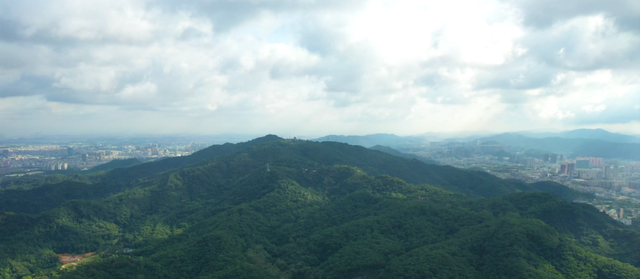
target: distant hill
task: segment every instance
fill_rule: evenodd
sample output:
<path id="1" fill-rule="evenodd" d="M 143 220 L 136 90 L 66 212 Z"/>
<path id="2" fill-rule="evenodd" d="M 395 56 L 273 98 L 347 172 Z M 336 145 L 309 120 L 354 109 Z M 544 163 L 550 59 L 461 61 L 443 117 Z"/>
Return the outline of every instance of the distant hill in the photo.
<path id="1" fill-rule="evenodd" d="M 369 148 L 378 145 L 389 146 L 393 147 L 398 146 L 404 146 L 414 144 L 419 144 L 425 140 L 417 137 L 403 137 L 392 134 L 372 134 L 374 135 L 356 136 L 330 135 L 312 140 L 321 142 L 328 141 L 345 143 L 353 145 L 358 145 Z"/>
<path id="2" fill-rule="evenodd" d="M 423 162 L 429 164 L 439 164 L 438 162 L 428 158 L 411 154 L 403 153 L 390 147 L 380 145 L 376 145 L 368 149 L 376 150 L 389 154 L 400 157 L 410 159 L 415 159 Z"/>
<path id="3" fill-rule="evenodd" d="M 586 139 L 599 140 L 611 142 L 628 143 L 640 143 L 640 137 L 636 136 L 626 135 L 618 133 L 612 133 L 607 131 L 603 129 L 576 129 L 578 130 L 573 130 L 555 133 L 524 132 L 517 132 L 517 133 L 528 137 L 537 138 L 544 138 L 555 137 L 571 139 Z"/>
<path id="4" fill-rule="evenodd" d="M 617 143 L 601 141 L 585 141 L 573 149 L 570 157 L 577 157 L 581 156 L 590 157 L 615 158 L 640 161 L 640 144 L 634 143 Z"/>
<path id="5" fill-rule="evenodd" d="M 556 153 L 570 155 L 570 157 L 585 156 L 590 156 L 615 159 L 640 160 L 640 143 L 616 143 L 599 140 L 579 138 L 561 138 L 557 137 L 539 138 L 534 138 L 512 133 L 506 133 L 480 139 L 482 142 L 495 141 L 523 151 L 532 149 L 537 150 L 543 150 Z"/>
<path id="6" fill-rule="evenodd" d="M 534 149 L 547 150 L 559 153 L 567 153 L 577 146 L 583 143 L 586 139 L 565 139 L 556 137 L 554 138 L 534 138 L 512 133 L 504 133 L 488 137 L 480 138 L 481 142 L 496 142 L 517 148 L 528 149 Z"/>
<path id="7" fill-rule="evenodd" d="M 467 142 L 482 137 L 486 137 L 491 136 L 496 134 L 495 132 L 487 131 L 461 131 L 457 132 L 429 132 L 421 134 L 413 135 L 413 137 L 421 138 L 426 140 L 433 141 L 463 142 Z"/>

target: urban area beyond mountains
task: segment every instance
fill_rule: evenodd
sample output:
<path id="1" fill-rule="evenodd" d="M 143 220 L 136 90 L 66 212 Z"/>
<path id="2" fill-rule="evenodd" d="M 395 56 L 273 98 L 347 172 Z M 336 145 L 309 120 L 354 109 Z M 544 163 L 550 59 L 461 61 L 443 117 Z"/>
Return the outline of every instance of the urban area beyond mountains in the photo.
<path id="1" fill-rule="evenodd" d="M 186 1 L 170 0 L 94 1 L 0 0 L 0 133 L 9 136 L 60 135 L 241 134 L 321 137 L 329 134 L 356 135 L 391 133 L 405 136 L 433 132 L 488 131 L 495 133 L 532 130 L 556 132 L 584 128 L 601 128 L 618 133 L 640 135 L 640 8 L 635 0 L 591 1 L 564 0 L 562 5 L 545 1 L 462 0 L 458 1 Z"/>
<path id="2" fill-rule="evenodd" d="M 580 129 L 555 133 L 549 132 L 524 132 L 493 134 L 482 133 L 430 133 L 404 137 L 391 134 L 377 134 L 362 136 L 330 135 L 308 140 L 320 142 L 340 142 L 364 147 L 401 157 L 418 160 L 430 164 L 446 165 L 483 172 L 505 179 L 514 179 L 528 182 L 555 181 L 577 191 L 596 194 L 597 199 L 580 201 L 592 204 L 621 222 L 630 225 L 640 211 L 640 137 L 609 132 L 602 129 Z M 233 143 L 249 140 L 254 136 L 240 135 L 218 136 L 158 136 L 136 137 L 87 137 L 70 136 L 0 139 L 0 173 L 5 179 L 26 176 L 38 177 L 54 174 L 86 174 L 133 166 L 147 162 L 196 154 L 212 144 Z M 11 182 L 6 182 L 3 187 L 11 189 Z M 627 215 L 622 214 L 623 208 L 627 208 Z"/>

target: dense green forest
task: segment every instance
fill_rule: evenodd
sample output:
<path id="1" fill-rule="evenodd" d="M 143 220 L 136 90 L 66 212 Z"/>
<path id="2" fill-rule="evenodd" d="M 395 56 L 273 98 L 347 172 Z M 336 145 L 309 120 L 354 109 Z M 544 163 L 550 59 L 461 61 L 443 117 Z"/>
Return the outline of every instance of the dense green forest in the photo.
<path id="1" fill-rule="evenodd" d="M 0 278 L 365 278 L 640 278 L 640 233 L 617 222 L 588 205 L 569 202 L 574 199 L 590 197 L 553 182 L 529 184 L 496 178 L 488 174 L 423 163 L 356 146 L 332 142 L 318 143 L 267 136 L 247 143 L 216 145 L 188 157 L 141 164 L 86 176 L 60 177 L 50 181 L 14 181 L 13 189 L 0 191 Z M 57 253 L 81 254 L 98 251 L 97 256 L 62 270 Z"/>

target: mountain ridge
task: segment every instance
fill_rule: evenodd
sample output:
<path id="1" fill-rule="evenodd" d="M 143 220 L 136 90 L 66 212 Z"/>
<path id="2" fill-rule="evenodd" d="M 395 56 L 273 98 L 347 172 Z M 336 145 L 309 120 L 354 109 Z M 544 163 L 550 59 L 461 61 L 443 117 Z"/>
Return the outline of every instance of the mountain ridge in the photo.
<path id="1" fill-rule="evenodd" d="M 514 132 L 528 137 L 539 138 L 558 137 L 561 138 L 584 139 L 602 140 L 610 142 L 631 143 L 640 143 L 640 137 L 636 136 L 629 135 L 617 133 L 613 133 L 600 128 L 595 129 L 578 129 L 552 133 L 550 132 Z"/>
<path id="2" fill-rule="evenodd" d="M 574 157 L 582 156 L 635 160 L 640 160 L 640 143 L 621 143 L 609 142 L 601 140 L 578 138 L 564 138 L 556 137 L 534 138 L 514 133 L 506 133 L 488 137 L 478 139 L 483 142 L 494 141 L 507 145 L 510 149 L 520 150 L 537 149 L 555 153 L 564 154 Z"/>
<path id="3" fill-rule="evenodd" d="M 120 192 L 95 200 L 69 200 L 38 215 L 0 213 L 0 275 L 10 278 L 59 275 L 63 278 L 125 278 L 142 276 L 152 278 L 268 278 L 385 277 L 547 278 L 550 273 L 560 276 L 598 274 L 599 278 L 633 278 L 640 275 L 638 253 L 633 248 L 640 238 L 640 233 L 625 227 L 592 207 L 567 202 L 575 193 L 569 188 L 550 182 L 531 184 L 499 179 L 488 174 L 428 164 L 342 143 L 289 140 L 270 137 L 257 144 L 212 146 L 203 160 L 167 171 L 153 162 L 143 169 L 150 172 L 153 166 L 158 172 L 148 177 L 101 174 L 100 183 L 111 177 L 120 183 L 133 183 Z M 101 252 L 95 260 L 60 273 L 56 253 L 86 253 Z M 565 199 L 539 191 L 555 192 Z M 242 151 L 221 155 L 237 148 Z M 124 248 L 132 248 L 134 252 L 124 253 Z M 115 168 L 114 173 L 128 173 Z"/>

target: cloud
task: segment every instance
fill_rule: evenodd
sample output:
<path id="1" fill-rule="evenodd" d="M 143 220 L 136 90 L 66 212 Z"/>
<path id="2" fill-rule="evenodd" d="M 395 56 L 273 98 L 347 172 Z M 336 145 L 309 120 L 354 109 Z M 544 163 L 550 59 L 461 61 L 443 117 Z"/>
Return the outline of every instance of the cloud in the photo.
<path id="1" fill-rule="evenodd" d="M 589 104 L 590 105 L 586 105 L 582 106 L 582 108 L 584 111 L 589 113 L 594 112 L 600 112 L 605 110 L 607 105 L 601 104 L 597 106 Z"/>
<path id="2" fill-rule="evenodd" d="M 0 124 L 22 134 L 51 125 L 66 133 L 122 131 L 162 133 L 180 131 L 274 133 L 302 132 L 315 134 L 392 132 L 406 134 L 455 129 L 521 130 L 521 126 L 535 127 L 631 123 L 637 115 L 640 69 L 640 34 L 633 26 L 638 14 L 638 5 L 631 1 L 550 4 L 544 1 L 457 1 L 434 2 L 412 1 L 145 1 L 0 1 L 0 107 L 5 108 Z M 55 123 L 38 121 L 43 118 L 77 122 L 78 131 Z M 109 123 L 123 119 L 119 114 L 136 120 L 119 127 Z"/>
<path id="3" fill-rule="evenodd" d="M 612 18 L 621 26 L 625 29 L 631 29 L 636 32 L 640 30 L 640 5 L 637 1 L 629 0 L 614 0 L 605 2 L 596 0 L 572 0 L 559 2 L 550 0 L 518 0 L 514 1 L 505 1 L 519 9 L 522 14 L 524 24 L 530 26 L 537 28 L 548 28 L 559 22 L 578 17 L 602 14 Z"/>

